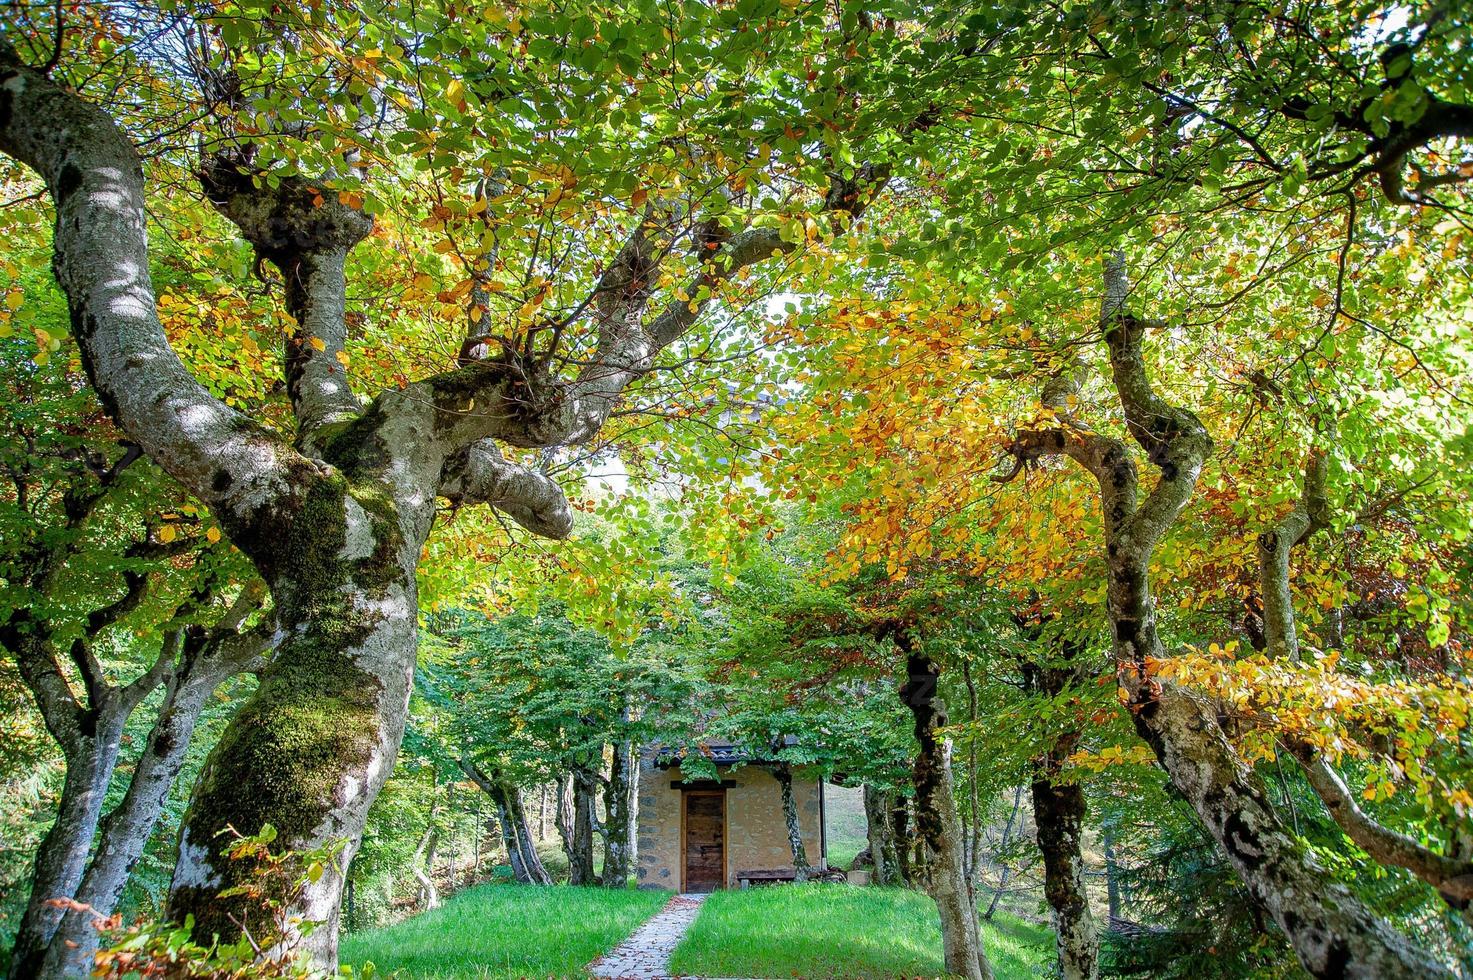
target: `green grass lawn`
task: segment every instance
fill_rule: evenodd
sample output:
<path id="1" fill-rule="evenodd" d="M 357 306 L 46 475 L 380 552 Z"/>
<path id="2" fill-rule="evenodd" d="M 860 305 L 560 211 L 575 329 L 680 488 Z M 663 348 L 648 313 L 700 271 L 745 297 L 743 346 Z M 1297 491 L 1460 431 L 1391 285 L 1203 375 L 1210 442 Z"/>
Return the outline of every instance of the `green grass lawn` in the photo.
<path id="1" fill-rule="evenodd" d="M 856 788 L 846 788 L 831 784 L 825 784 L 825 832 L 829 865 L 846 871 L 858 853 L 868 847 L 866 818 L 863 807 L 862 789 Z"/>
<path id="2" fill-rule="evenodd" d="M 672 966 L 675 973 L 714 977 L 892 978 L 942 975 L 943 965 L 939 918 L 934 902 L 921 893 L 903 889 L 814 884 L 733 890 L 713 894 L 675 953 Z M 1053 957 L 1051 932 L 1000 913 L 984 929 L 984 942 L 999 980 L 1038 976 Z"/>
<path id="3" fill-rule="evenodd" d="M 357 969 L 371 960 L 384 977 L 396 973 L 408 980 L 437 980 L 586 977 L 586 965 L 621 941 L 668 900 L 667 893 L 560 886 L 543 887 L 501 884 L 477 886 L 452 897 L 441 907 L 390 927 L 358 933 L 343 939 L 339 959 Z"/>

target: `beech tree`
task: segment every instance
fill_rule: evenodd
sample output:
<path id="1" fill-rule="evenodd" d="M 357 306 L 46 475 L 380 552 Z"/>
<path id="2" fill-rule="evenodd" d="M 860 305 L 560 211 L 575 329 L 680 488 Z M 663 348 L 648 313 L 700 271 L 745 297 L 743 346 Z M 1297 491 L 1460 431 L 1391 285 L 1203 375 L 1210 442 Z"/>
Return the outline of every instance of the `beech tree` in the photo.
<path id="1" fill-rule="evenodd" d="M 55 823 L 37 847 L 26 912 L 17 929 L 11 963 L 16 974 L 84 974 L 98 943 L 93 917 L 111 915 L 179 774 L 206 699 L 233 675 L 261 667 L 270 644 L 269 617 L 254 625 L 264 595 L 219 543 L 219 529 L 203 529 L 197 507 L 163 481 L 134 445 L 121 441 L 84 384 L 61 363 L 24 365 L 12 359 L 5 408 L 3 464 L 13 493 L 3 509 L 4 548 L 0 556 L 6 587 L 0 638 L 66 763 Z M 115 804 L 107 804 L 130 721 L 144 723 L 148 745 Z M 55 899 L 79 903 L 89 908 L 66 910 Z"/>
<path id="2" fill-rule="evenodd" d="M 170 7 L 153 29 L 155 61 L 137 67 L 204 109 L 208 148 L 198 170 L 201 192 L 285 285 L 284 380 L 292 411 L 290 431 L 279 431 L 224 403 L 181 363 L 162 325 L 149 269 L 146 171 L 129 136 L 107 111 L 49 77 L 57 59 L 23 58 L 10 35 L 0 40 L 0 148 L 39 174 L 55 208 L 54 271 L 70 306 L 73 336 L 95 390 L 129 439 L 207 507 L 270 588 L 280 639 L 258 689 L 213 751 L 181 832 L 170 914 L 193 917 L 199 935 L 232 934 L 240 898 L 216 900 L 244 872 L 224 859 L 219 829 L 274 824 L 282 846 L 299 850 L 343 838 L 350 862 L 367 808 L 387 777 L 402 732 L 416 649 L 417 567 L 441 499 L 461 508 L 485 503 L 534 534 L 560 539 L 572 528 L 572 511 L 555 479 L 505 453 L 588 444 L 621 398 L 749 267 L 792 252 L 824 212 L 853 220 L 884 183 L 887 161 L 839 163 L 826 188 L 812 168 L 790 170 L 809 187 L 779 221 L 758 215 L 722 189 L 758 181 L 760 135 L 775 125 L 789 160 L 803 157 L 791 123 L 758 99 L 725 129 L 734 139 L 672 159 L 648 139 L 625 160 L 626 173 L 651 160 L 670 178 L 623 184 L 622 244 L 598 249 L 582 275 L 556 285 L 543 274 L 504 333 L 467 336 L 457 366 L 360 397 L 347 369 L 346 269 L 350 253 L 374 232 L 363 181 L 400 125 L 437 178 L 432 193 L 443 196 L 475 155 L 419 142 L 437 120 L 457 126 L 471 103 L 504 103 L 522 76 L 550 79 L 559 71 L 565 15 L 547 12 L 500 24 L 459 22 L 450 7 L 397 23 L 398 8 L 245 6 L 240 9 Z M 725 38 L 746 12 L 712 11 L 682 27 L 682 77 L 734 86 L 757 65 L 756 37 L 711 49 L 700 40 L 703 30 Z M 499 79 L 460 77 L 440 67 L 444 96 L 395 98 L 394 86 L 427 70 L 427 61 L 458 44 L 494 51 Z M 333 963 L 344 868 L 336 866 L 303 892 L 300 915 L 326 924 L 303 940 L 323 964 Z M 453 296 L 486 296 L 499 284 L 494 228 Z M 780 17 L 764 28 L 763 59 L 773 69 L 808 48 L 811 35 L 790 36 Z M 547 213 L 580 181 L 569 147 L 529 163 L 560 175 L 541 205 Z M 554 116 L 589 117 L 585 83 L 568 78 L 541 101 Z M 331 39 L 356 29 L 379 41 L 373 50 L 345 51 Z M 617 37 L 592 50 L 624 70 L 629 37 Z M 583 292 L 561 315 L 540 316 L 551 294 Z M 429 216 L 455 249 L 456 207 Z M 531 130 L 511 121 L 500 134 L 525 146 Z M 457 209 L 466 217 L 485 196 L 466 188 Z M 57 22 L 57 57 L 65 54 L 66 24 Z M 803 96 L 817 113 L 842 108 Z M 728 174 L 717 159 L 743 160 Z M 866 32 L 850 18 L 855 44 Z M 526 57 L 515 45 L 531 31 Z"/>

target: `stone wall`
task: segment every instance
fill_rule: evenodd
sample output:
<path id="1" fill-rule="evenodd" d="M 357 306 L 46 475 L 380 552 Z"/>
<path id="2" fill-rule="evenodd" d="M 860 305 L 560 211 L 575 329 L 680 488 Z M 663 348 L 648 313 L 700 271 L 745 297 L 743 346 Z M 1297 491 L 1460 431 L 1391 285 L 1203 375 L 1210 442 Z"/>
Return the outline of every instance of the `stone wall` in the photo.
<path id="1" fill-rule="evenodd" d="M 734 769 L 720 769 L 720 779 L 737 783 L 726 789 L 726 862 L 729 888 L 738 871 L 793 867 L 782 811 L 780 785 L 769 770 L 750 764 Z M 681 833 L 681 792 L 670 785 L 681 778 L 679 767 L 661 770 L 647 757 L 641 761 L 639 792 L 637 880 L 641 888 L 681 889 L 682 858 Z M 810 865 L 818 866 L 821 862 L 819 788 L 817 780 L 799 771 L 794 773 L 793 790 L 799 814 L 799 824 Z"/>

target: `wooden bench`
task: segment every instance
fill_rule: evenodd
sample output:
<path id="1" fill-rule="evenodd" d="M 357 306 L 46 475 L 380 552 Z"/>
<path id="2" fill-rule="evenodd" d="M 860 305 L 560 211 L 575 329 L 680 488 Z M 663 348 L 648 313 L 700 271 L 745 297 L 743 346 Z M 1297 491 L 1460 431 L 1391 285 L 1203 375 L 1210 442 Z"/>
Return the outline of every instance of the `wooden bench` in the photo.
<path id="1" fill-rule="evenodd" d="M 758 869 L 739 871 L 735 873 L 734 877 L 740 888 L 746 888 L 755 885 L 765 885 L 782 882 L 793 882 L 796 877 L 796 870 L 792 868 L 784 869 Z"/>

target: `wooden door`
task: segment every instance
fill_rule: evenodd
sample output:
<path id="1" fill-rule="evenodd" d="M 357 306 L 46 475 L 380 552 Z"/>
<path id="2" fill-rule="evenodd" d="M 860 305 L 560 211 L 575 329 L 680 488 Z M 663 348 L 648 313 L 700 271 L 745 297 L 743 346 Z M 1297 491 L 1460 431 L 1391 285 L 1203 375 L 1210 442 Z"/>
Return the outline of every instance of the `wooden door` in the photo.
<path id="1" fill-rule="evenodd" d="M 724 887 L 725 874 L 724 816 L 725 812 L 724 791 L 687 791 L 683 794 L 684 804 L 684 891 L 699 893 L 710 892 Z"/>

